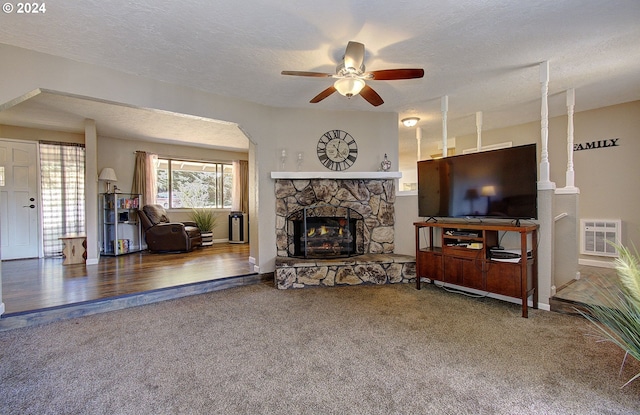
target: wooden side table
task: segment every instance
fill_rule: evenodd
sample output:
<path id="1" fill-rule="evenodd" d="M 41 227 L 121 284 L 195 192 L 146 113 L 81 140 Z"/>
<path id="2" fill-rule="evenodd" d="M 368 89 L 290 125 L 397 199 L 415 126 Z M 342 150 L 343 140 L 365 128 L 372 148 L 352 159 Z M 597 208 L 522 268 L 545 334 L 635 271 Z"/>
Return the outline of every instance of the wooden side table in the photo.
<path id="1" fill-rule="evenodd" d="M 86 259 L 86 235 L 82 234 L 69 234 L 59 238 L 63 241 L 64 245 L 63 251 L 62 251 L 64 260 L 62 265 L 78 264 L 85 263 Z"/>

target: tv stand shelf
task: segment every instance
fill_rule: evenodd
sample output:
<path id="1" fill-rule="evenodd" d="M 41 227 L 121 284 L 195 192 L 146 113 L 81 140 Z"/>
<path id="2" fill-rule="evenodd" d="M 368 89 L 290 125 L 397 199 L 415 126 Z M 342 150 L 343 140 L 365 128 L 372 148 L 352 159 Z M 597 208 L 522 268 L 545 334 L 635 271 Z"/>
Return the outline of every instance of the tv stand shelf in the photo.
<path id="1" fill-rule="evenodd" d="M 421 278 L 424 278 L 509 297 L 517 298 L 522 301 L 522 317 L 528 317 L 528 298 L 532 296 L 533 308 L 538 308 L 537 265 L 537 225 L 524 225 L 520 226 L 498 223 L 476 223 L 453 222 L 415 222 L 416 254 L 416 289 L 421 289 Z M 515 232 L 520 234 L 520 247 L 514 258 L 508 260 L 492 258 L 490 248 L 499 248 L 499 232 Z M 439 229 L 438 236 L 434 237 L 435 229 Z M 530 235 L 530 248 L 528 248 L 528 239 Z M 426 233 L 425 238 L 421 238 L 422 233 Z"/>

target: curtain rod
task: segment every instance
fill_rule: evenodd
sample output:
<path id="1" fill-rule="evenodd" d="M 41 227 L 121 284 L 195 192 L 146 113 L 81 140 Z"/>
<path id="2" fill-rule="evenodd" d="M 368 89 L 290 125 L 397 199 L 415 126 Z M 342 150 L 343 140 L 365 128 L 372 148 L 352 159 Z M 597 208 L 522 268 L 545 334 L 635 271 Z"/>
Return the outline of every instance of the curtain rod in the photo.
<path id="1" fill-rule="evenodd" d="M 175 156 L 171 156 L 153 153 L 151 154 L 156 154 L 157 158 L 168 159 L 174 161 L 194 162 L 212 164 L 230 164 L 236 160 L 241 160 L 243 159 L 223 160 L 217 160 L 219 161 L 200 159 L 192 159 L 183 157 Z M 133 154 L 142 153 L 150 153 L 145 151 L 134 151 Z"/>
<path id="2" fill-rule="evenodd" d="M 73 146 L 85 148 L 85 144 L 81 143 L 61 142 L 49 141 L 43 140 L 39 140 L 38 143 L 41 144 L 50 145 L 69 146 Z"/>

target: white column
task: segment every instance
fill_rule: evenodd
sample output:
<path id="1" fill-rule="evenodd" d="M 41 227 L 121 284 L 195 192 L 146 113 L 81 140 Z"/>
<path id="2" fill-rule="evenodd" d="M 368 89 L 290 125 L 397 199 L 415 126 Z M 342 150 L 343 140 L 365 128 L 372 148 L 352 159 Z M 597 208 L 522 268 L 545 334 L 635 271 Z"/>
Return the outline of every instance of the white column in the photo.
<path id="1" fill-rule="evenodd" d="M 422 129 L 421 127 L 417 127 L 416 130 L 417 150 L 417 159 L 418 161 L 422 160 L 421 153 L 421 146 L 422 134 Z"/>
<path id="2" fill-rule="evenodd" d="M 567 160 L 566 183 L 564 188 L 558 189 L 557 188 L 556 193 L 568 194 L 571 193 L 579 193 L 579 189 L 575 185 L 575 179 L 573 161 L 574 133 L 574 119 L 575 97 L 575 89 L 571 88 L 566 91 L 566 101 L 568 118 L 567 123 L 567 153 L 568 157 Z"/>
<path id="3" fill-rule="evenodd" d="M 5 305 L 3 301 L 2 300 L 2 285 L 1 264 L 1 260 L 0 262 L 0 315 L 4 314 L 5 310 Z"/>
<path id="4" fill-rule="evenodd" d="M 541 140 L 542 146 L 540 168 L 540 180 L 538 184 L 538 219 L 539 223 L 538 244 L 538 283 L 540 307 L 549 310 L 551 305 L 546 304 L 551 296 L 553 281 L 554 259 L 554 196 L 555 184 L 550 181 L 548 153 L 548 101 L 549 67 L 548 61 L 540 63 L 540 79 L 542 96 L 541 105 Z"/>
<path id="5" fill-rule="evenodd" d="M 482 149 L 482 138 L 481 136 L 483 119 L 481 111 L 477 111 L 479 112 L 476 112 L 476 119 L 477 139 L 477 151 L 481 151 Z"/>
<path id="6" fill-rule="evenodd" d="M 98 196 L 98 181 L 97 158 L 97 130 L 95 120 L 87 119 L 85 121 L 85 225 L 87 241 L 87 254 L 86 265 L 96 265 L 99 261 L 99 249 Z"/>
<path id="7" fill-rule="evenodd" d="M 442 122 L 442 127 L 443 153 L 443 157 L 447 157 L 448 153 L 447 134 L 447 123 L 448 101 L 448 96 L 444 95 L 441 100 Z"/>
<path id="8" fill-rule="evenodd" d="M 555 189 L 555 184 L 550 181 L 550 168 L 548 156 L 548 97 L 549 75 L 549 61 L 545 61 L 540 64 L 541 101 L 541 145 L 540 180 L 538 183 L 538 189 L 542 190 L 551 189 Z"/>

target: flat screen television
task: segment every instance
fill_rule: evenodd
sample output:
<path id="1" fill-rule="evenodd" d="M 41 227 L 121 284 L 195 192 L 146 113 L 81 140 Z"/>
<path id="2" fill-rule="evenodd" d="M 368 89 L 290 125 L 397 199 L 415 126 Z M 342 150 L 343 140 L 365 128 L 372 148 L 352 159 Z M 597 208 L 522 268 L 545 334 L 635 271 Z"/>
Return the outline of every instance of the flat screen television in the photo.
<path id="1" fill-rule="evenodd" d="M 418 192 L 419 216 L 427 218 L 467 218 L 537 219 L 537 180 L 536 143 L 502 149 L 454 156 L 418 162 Z"/>

